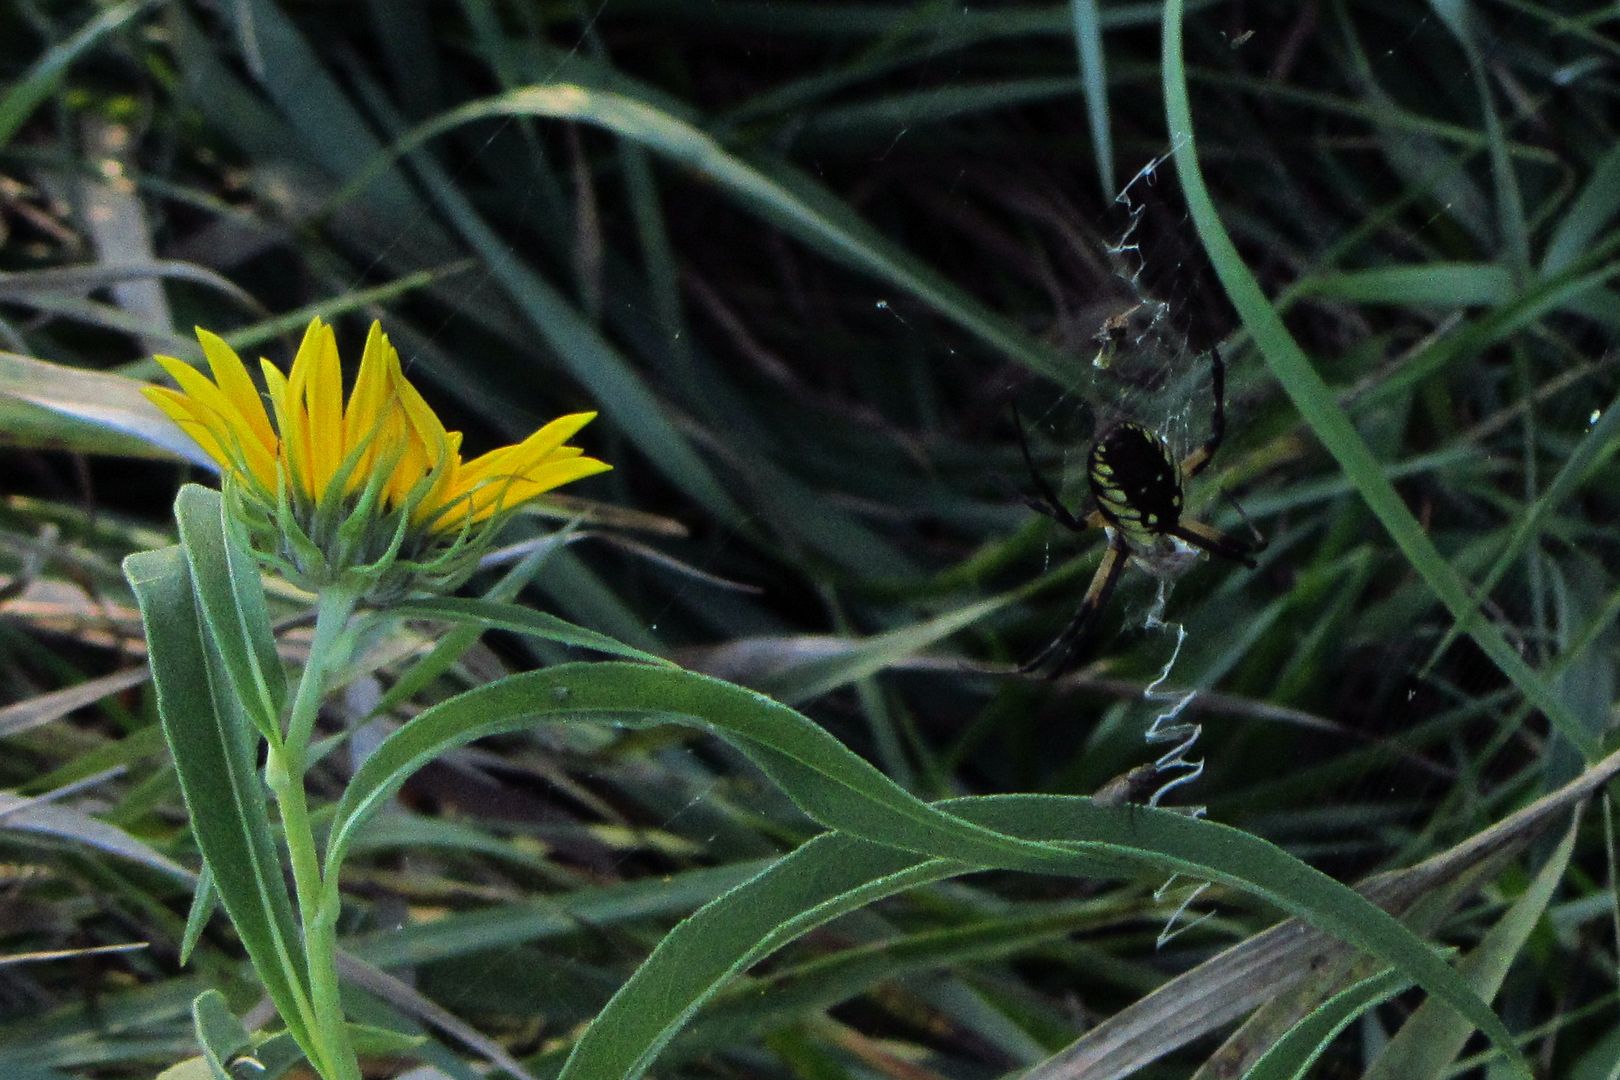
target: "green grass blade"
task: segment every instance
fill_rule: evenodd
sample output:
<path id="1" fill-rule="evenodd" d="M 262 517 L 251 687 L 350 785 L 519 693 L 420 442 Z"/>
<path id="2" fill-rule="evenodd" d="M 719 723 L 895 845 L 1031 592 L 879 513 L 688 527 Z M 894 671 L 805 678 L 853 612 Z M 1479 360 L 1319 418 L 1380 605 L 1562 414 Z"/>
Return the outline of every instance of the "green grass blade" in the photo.
<path id="1" fill-rule="evenodd" d="M 1335 396 L 1301 350 L 1243 262 L 1210 197 L 1197 160 L 1181 45 L 1181 3 L 1172 0 L 1165 12 L 1164 88 L 1175 161 L 1192 217 L 1218 277 L 1272 371 L 1303 418 L 1333 457 L 1417 573 L 1457 620 L 1466 621 L 1475 605 L 1467 589 L 1402 501 L 1377 460 L 1337 403 Z M 1477 623 L 1469 635 L 1529 701 L 1544 712 L 1555 727 L 1591 761 L 1597 756 L 1597 742 L 1583 723 L 1512 648 L 1494 624 Z"/>
<path id="2" fill-rule="evenodd" d="M 1102 34 L 1102 25 L 1097 0 L 1070 0 L 1074 32 L 1091 139 L 1104 200 L 1112 199 L 1115 193 L 1114 159 L 1109 120 L 1109 106 L 1107 96 L 1107 79 Z"/>
<path id="3" fill-rule="evenodd" d="M 1470 306 L 1494 306 L 1508 303 L 1518 295 L 1513 277 L 1506 267 L 1492 263 L 1429 263 L 1420 265 L 1383 267 L 1374 269 L 1328 273 L 1303 281 L 1297 288 L 1299 294 L 1346 301 L 1357 304 L 1434 305 L 1450 310 Z"/>
<path id="4" fill-rule="evenodd" d="M 141 394 L 142 382 L 118 375 L 78 369 L 0 350 L 0 441 L 10 445 L 29 445 L 126 456 L 185 460 L 209 469 L 215 467 L 200 448 Z"/>
<path id="5" fill-rule="evenodd" d="M 57 87 L 69 67 L 104 38 L 116 32 L 157 4 L 154 0 L 128 0 L 108 9 L 84 25 L 80 30 L 45 54 L 0 97 L 0 147 L 5 147 L 33 112 Z"/>
<path id="6" fill-rule="evenodd" d="M 479 598 L 453 597 L 437 597 L 400 601 L 389 605 L 387 613 L 394 616 L 435 620 L 491 630 L 505 630 L 567 645 L 664 666 L 672 666 L 670 661 L 623 643 L 612 637 L 577 625 L 545 612 L 536 611 L 515 603 Z"/>
<path id="7" fill-rule="evenodd" d="M 566 84 L 532 86 L 456 108 L 411 132 L 337 196 L 339 202 L 370 182 L 375 173 L 394 159 L 446 131 L 484 118 L 504 116 L 543 116 L 586 123 L 610 130 L 698 173 L 769 222 L 831 258 L 905 290 L 992 347 L 1068 387 L 1084 370 L 989 309 L 860 220 L 849 207 L 801 174 L 780 166 L 768 167 L 743 161 L 694 125 L 653 106 L 621 94 Z"/>
<path id="8" fill-rule="evenodd" d="M 816 658 L 780 671 L 774 671 L 753 683 L 780 700 L 792 704 L 808 701 L 880 671 L 912 656 L 1024 596 L 1025 590 L 1016 590 L 994 598 L 963 606 L 922 622 L 860 640 L 851 641 L 847 649 L 833 656 Z"/>
<path id="9" fill-rule="evenodd" d="M 1503 575 L 1541 532 L 1543 518 L 1567 499 L 1611 460 L 1620 447 L 1620 399 L 1615 399 L 1603 410 L 1599 419 L 1580 440 L 1541 495 L 1517 514 L 1511 533 L 1477 589 L 1479 596 L 1488 597 Z M 1481 617 L 1476 608 L 1466 623 L 1453 624 L 1431 652 L 1428 664 L 1432 666 L 1453 642 L 1456 636 L 1470 628 Z"/>
<path id="10" fill-rule="evenodd" d="M 1558 846 L 1534 877 L 1530 885 L 1458 966 L 1484 999 L 1493 998 L 1500 989 L 1512 963 L 1520 955 L 1568 869 L 1577 833 L 1578 814 Z M 1473 1026 L 1452 1013 L 1425 1003 L 1407 1020 L 1365 1074 L 1365 1080 L 1421 1080 L 1448 1075 L 1448 1068 L 1473 1032 Z"/>
<path id="11" fill-rule="evenodd" d="M 1585 185 L 1565 211 L 1547 245 L 1541 266 L 1542 275 L 1556 274 L 1578 258 L 1620 211 L 1620 144 L 1610 148 L 1595 165 Z"/>
<path id="12" fill-rule="evenodd" d="M 1386 971 L 1355 983 L 1320 1005 L 1285 1034 L 1245 1073 L 1244 1080 L 1305 1080 L 1312 1066 L 1343 1029 L 1366 1012 L 1407 989 L 1411 983 L 1401 972 Z"/>

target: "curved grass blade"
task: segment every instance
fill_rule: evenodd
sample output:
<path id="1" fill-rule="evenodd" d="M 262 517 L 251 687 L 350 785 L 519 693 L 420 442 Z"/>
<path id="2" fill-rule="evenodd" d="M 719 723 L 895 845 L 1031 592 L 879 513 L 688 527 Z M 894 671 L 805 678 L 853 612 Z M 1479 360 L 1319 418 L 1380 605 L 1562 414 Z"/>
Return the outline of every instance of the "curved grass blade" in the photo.
<path id="1" fill-rule="evenodd" d="M 1400 498 L 1379 463 L 1338 404 L 1336 398 L 1300 348 L 1249 271 L 1221 221 L 1205 185 L 1196 154 L 1181 43 L 1181 2 L 1170 0 L 1164 15 L 1164 90 L 1175 161 L 1192 218 L 1219 279 L 1271 369 L 1298 410 L 1418 574 L 1457 621 L 1470 625 L 1474 603 L 1466 587 Z M 1564 703 L 1517 653 L 1493 624 L 1481 621 L 1469 626 L 1469 635 L 1516 687 L 1591 762 L 1599 753 L 1596 739 Z"/>
<path id="2" fill-rule="evenodd" d="M 306 977 L 300 962 L 297 930 L 270 827 L 267 802 L 255 768 L 245 719 L 223 686 L 223 673 L 205 645 L 188 567 L 179 546 L 130 555 L 123 565 L 140 607 L 148 643 L 162 729 L 172 752 L 197 842 L 213 872 L 215 887 L 272 1001 L 301 1045 L 312 1046 L 308 1033 L 313 1026 Z"/>
<path id="3" fill-rule="evenodd" d="M 134 457 L 178 459 L 212 470 L 217 468 L 200 448 L 141 394 L 142 383 L 124 376 L 64 366 L 0 350 L 0 442 L 10 445 L 31 445 Z"/>
<path id="4" fill-rule="evenodd" d="M 536 611 L 515 603 L 481 598 L 457 597 L 436 597 L 429 599 L 413 599 L 391 603 L 386 610 L 389 615 L 435 620 L 491 630 L 503 630 L 662 666 L 673 667 L 672 662 L 624 643 L 613 637 L 577 625 L 545 612 Z"/>
<path id="5" fill-rule="evenodd" d="M 1460 963 L 1460 970 L 1487 1000 L 1499 991 L 1514 959 L 1518 957 L 1547 908 L 1568 867 L 1578 829 L 1578 812 L 1559 844 L 1522 895 Z M 1415 1080 L 1447 1076 L 1451 1064 L 1472 1034 L 1471 1025 L 1426 1002 L 1412 1014 L 1364 1075 L 1365 1080 Z"/>
<path id="6" fill-rule="evenodd" d="M 1191 215 L 1220 280 L 1267 361 L 1298 410 L 1343 469 L 1410 563 L 1458 621 L 1463 621 L 1474 607 L 1462 584 L 1386 478 L 1380 466 L 1262 292 L 1223 226 L 1205 185 L 1196 155 L 1182 44 L 1182 1 L 1166 0 L 1163 24 L 1163 84 L 1175 161 Z M 1597 756 L 1597 741 L 1491 624 L 1471 627 L 1469 634 L 1524 695 L 1545 712 L 1554 726 L 1592 761 Z M 1531 1076 L 1529 1067 L 1501 1020 L 1487 1010 L 1490 1022 L 1481 1026 L 1523 1076 Z M 1479 1001 L 1470 991 L 1469 1002 Z"/>
<path id="7" fill-rule="evenodd" d="M 1393 918 L 1350 890 L 1263 840 L 1225 826 L 1143 806 L 1099 806 L 1088 800 L 1033 796 L 1010 800 L 968 800 L 943 809 L 916 799 L 803 716 L 757 693 L 690 672 L 617 662 L 566 665 L 513 676 L 438 703 L 386 738 L 358 770 L 335 812 L 326 855 L 327 888 L 335 890 L 337 873 L 356 830 L 415 770 L 447 750 L 486 735 L 521 730 L 542 722 L 604 722 L 635 728 L 678 721 L 724 736 L 766 771 L 803 810 L 824 825 L 881 847 L 970 866 L 1111 877 L 1130 876 L 1150 867 L 1224 883 L 1276 904 L 1397 967 L 1509 1046 L 1505 1027 L 1436 953 Z"/>
<path id="8" fill-rule="evenodd" d="M 68 67 L 103 39 L 156 5 L 155 0 L 128 0 L 104 11 L 83 26 L 78 32 L 46 53 L 0 97 L 0 147 L 5 146 L 34 111 L 58 86 Z"/>
<path id="9" fill-rule="evenodd" d="M 545 84 L 527 87 L 456 108 L 419 127 L 391 147 L 387 155 L 362 173 L 333 201 L 341 202 L 372 181 L 390 162 L 443 132 L 484 118 L 506 116 L 540 116 L 571 120 L 605 128 L 699 173 L 767 221 L 829 257 L 903 289 L 984 342 L 1066 387 L 1086 375 L 1080 367 L 983 305 L 857 217 L 849 207 L 803 175 L 781 166 L 763 167 L 737 157 L 696 126 L 650 104 L 622 94 L 571 84 Z"/>
<path id="10" fill-rule="evenodd" d="M 1069 0 L 1091 139 L 1104 199 L 1112 199 L 1115 193 L 1114 159 L 1109 122 L 1109 106 L 1107 96 L 1107 78 L 1102 37 L 1102 23 L 1097 0 Z"/>
<path id="11" fill-rule="evenodd" d="M 1313 1064 L 1343 1029 L 1363 1014 L 1409 987 L 1410 981 L 1399 971 L 1386 971 L 1358 982 L 1335 995 L 1312 1012 L 1273 1045 L 1245 1075 L 1244 1080 L 1304 1080 Z"/>

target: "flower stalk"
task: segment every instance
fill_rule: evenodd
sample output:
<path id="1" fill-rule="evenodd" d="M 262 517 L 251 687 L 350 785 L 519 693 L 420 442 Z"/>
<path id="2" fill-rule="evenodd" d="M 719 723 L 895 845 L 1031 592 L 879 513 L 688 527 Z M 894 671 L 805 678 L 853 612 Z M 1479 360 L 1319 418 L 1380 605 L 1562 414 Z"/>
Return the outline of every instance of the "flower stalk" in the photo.
<path id="1" fill-rule="evenodd" d="M 277 805 L 293 875 L 297 907 L 304 942 L 316 1031 L 321 1042 L 331 1080 L 359 1080 L 358 1062 L 347 1034 L 336 966 L 336 910 L 327 915 L 323 908 L 323 878 L 306 793 L 308 748 L 331 675 L 347 662 L 346 629 L 360 599 L 353 591 L 334 586 L 319 594 L 309 657 L 295 691 L 285 738 L 280 747 L 270 746 L 265 775 Z"/>

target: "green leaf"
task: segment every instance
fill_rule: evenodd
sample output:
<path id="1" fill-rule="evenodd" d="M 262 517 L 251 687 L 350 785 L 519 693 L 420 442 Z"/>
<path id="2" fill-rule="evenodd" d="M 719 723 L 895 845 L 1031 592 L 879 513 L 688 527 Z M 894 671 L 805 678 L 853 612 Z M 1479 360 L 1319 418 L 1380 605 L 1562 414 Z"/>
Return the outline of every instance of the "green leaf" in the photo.
<path id="1" fill-rule="evenodd" d="M 1364 270 L 1327 273 L 1300 282 L 1298 294 L 1344 300 L 1357 304 L 1436 305 L 1449 310 L 1472 306 L 1493 306 L 1506 303 L 1516 297 L 1518 292 L 1511 273 L 1506 267 L 1493 263 L 1430 263 L 1418 265 L 1382 267 Z"/>
<path id="2" fill-rule="evenodd" d="M 623 643 L 612 637 L 577 625 L 545 612 L 537 611 L 519 604 L 480 598 L 458 597 L 437 597 L 426 599 L 412 599 L 391 603 L 386 610 L 387 614 L 413 618 L 428 619 L 480 627 L 486 630 L 503 630 L 663 666 L 673 666 L 670 661 Z"/>
<path id="3" fill-rule="evenodd" d="M 287 699 L 286 673 L 278 653 L 260 572 L 239 524 L 228 511 L 219 492 L 193 484 L 184 485 L 176 500 L 175 515 L 201 613 L 236 695 L 259 732 L 276 745 L 281 741 L 281 715 Z"/>
<path id="4" fill-rule="evenodd" d="M 236 1080 L 229 1073 L 230 1062 L 251 1045 L 251 1038 L 236 1016 L 231 1012 L 223 996 L 216 990 L 207 990 L 193 1001 L 192 1012 L 197 1039 L 210 1073 L 215 1080 Z"/>
<path id="5" fill-rule="evenodd" d="M 789 792 L 813 818 L 859 836 L 876 827 L 875 840 L 926 851 L 939 850 L 999 866 L 1011 860 L 1028 868 L 1052 868 L 1071 863 L 1071 853 L 999 836 L 937 810 L 894 785 L 875 768 L 797 712 L 753 691 L 679 669 L 604 662 L 593 664 L 569 664 L 513 676 L 474 689 L 431 707 L 383 741 L 356 773 L 338 806 L 328 841 L 327 873 L 340 865 L 355 828 L 397 790 L 407 776 L 448 749 L 487 735 L 526 729 L 536 723 L 593 720 L 643 729 L 673 722 L 692 724 L 730 739 L 770 771 L 796 761 L 818 780 Z"/>
<path id="6" fill-rule="evenodd" d="M 1548 242 L 1541 266 L 1542 275 L 1553 275 L 1566 268 L 1586 250 L 1620 211 L 1620 143 L 1611 146 L 1593 168 L 1585 186 L 1570 204 Z"/>
<path id="7" fill-rule="evenodd" d="M 182 967 L 188 963 L 191 955 L 218 906 L 218 894 L 213 885 L 211 870 L 205 860 L 197 880 L 179 951 L 179 960 Z"/>
<path id="8" fill-rule="evenodd" d="M 1393 964 L 1487 1030 L 1507 1037 L 1505 1027 L 1433 950 L 1378 907 L 1274 846 L 1239 830 L 1165 811 L 1140 806 L 1099 806 L 1087 800 L 1031 796 L 1016 801 L 972 800 L 943 809 L 913 797 L 802 715 L 755 692 L 690 672 L 615 662 L 565 665 L 508 677 L 432 706 L 384 740 L 358 770 L 334 814 L 325 865 L 331 890 L 355 831 L 413 772 L 447 750 L 487 735 L 520 730 L 541 722 L 603 722 L 636 728 L 678 721 L 724 736 L 765 770 L 804 811 L 824 825 L 885 848 L 911 852 L 911 862 L 932 856 L 959 865 L 1109 877 L 1132 876 L 1148 868 L 1222 882 L 1254 894 Z"/>
<path id="9" fill-rule="evenodd" d="M 830 834 L 813 839 L 748 882 L 716 899 L 675 928 L 609 1003 L 577 1045 L 559 1080 L 603 1080 L 637 1076 L 691 1015 L 735 975 L 794 938 L 835 917 L 896 892 L 975 869 L 956 860 L 909 856 L 848 837 Z M 1111 839 L 1141 839 L 1141 863 L 1184 870 L 1200 850 L 1211 852 L 1208 865 L 1241 866 L 1256 882 L 1244 883 L 1218 873 L 1208 875 L 1286 904 L 1267 889 L 1275 883 L 1281 892 L 1295 891 L 1271 875 L 1292 859 L 1261 841 L 1233 830 L 1147 807 L 1100 807 L 1083 798 L 1023 795 L 952 800 L 944 804 L 953 814 L 1030 839 L 1059 841 L 1111 832 Z M 1383 937 L 1388 926 L 1395 927 L 1390 949 L 1374 947 L 1379 954 L 1400 953 L 1419 967 L 1443 972 L 1455 990 L 1456 976 L 1433 951 L 1380 911 L 1367 925 L 1372 937 Z M 1341 903 L 1308 883 L 1297 890 L 1325 909 Z M 1177 862 L 1167 862 L 1151 848 L 1158 844 L 1179 851 Z M 1322 879 L 1327 891 L 1344 890 L 1339 884 Z M 1188 833 L 1182 841 L 1170 834 Z"/>
<path id="10" fill-rule="evenodd" d="M 1092 146 L 1105 200 L 1115 197 L 1114 157 L 1109 122 L 1109 105 L 1107 97 L 1107 77 L 1102 36 L 1102 23 L 1098 0 L 1070 0 L 1075 40 L 1081 74 Z"/>
<path id="11" fill-rule="evenodd" d="M 130 555 L 123 567 L 140 607 L 147 640 L 162 729 L 172 753 L 197 843 L 210 867 L 219 896 L 266 990 L 289 1028 L 306 1047 L 312 1018 L 297 932 L 270 825 L 265 794 L 254 766 L 248 722 L 227 690 L 221 666 L 205 645 L 187 564 L 178 546 Z"/>
<path id="12" fill-rule="evenodd" d="M 1336 994 L 1303 1018 L 1261 1056 L 1245 1074 L 1244 1080 L 1304 1080 L 1311 1067 L 1343 1029 L 1363 1014 L 1409 987 L 1410 981 L 1399 971 L 1386 971 L 1357 982 Z"/>
<path id="13" fill-rule="evenodd" d="M 477 640 L 483 629 L 479 624 L 463 624 L 440 637 L 430 650 L 402 672 L 369 712 L 370 716 L 383 715 L 410 699 L 449 669 Z M 538 569 L 560 550 L 579 522 L 576 518 L 529 552 L 491 586 L 483 599 L 510 603 L 531 580 Z"/>
<path id="14" fill-rule="evenodd" d="M 597 1016 L 570 1055 L 558 1080 L 588 1080 L 611 1077 L 622 1080 L 640 1076 L 686 1021 L 736 974 L 799 936 L 837 916 L 907 888 L 968 871 L 971 866 L 946 860 L 932 860 L 833 833 L 813 838 L 754 878 L 707 904 L 672 930 Z"/>

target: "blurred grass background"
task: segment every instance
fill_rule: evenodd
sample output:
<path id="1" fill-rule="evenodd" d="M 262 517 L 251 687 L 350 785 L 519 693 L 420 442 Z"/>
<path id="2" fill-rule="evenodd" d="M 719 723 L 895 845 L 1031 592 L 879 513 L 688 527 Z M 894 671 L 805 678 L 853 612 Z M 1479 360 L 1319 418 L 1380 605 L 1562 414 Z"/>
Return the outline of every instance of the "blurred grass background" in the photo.
<path id="1" fill-rule="evenodd" d="M 1257 572 L 1208 563 L 1177 584 L 1166 615 L 1188 631 L 1166 687 L 1191 690 L 1206 772 L 1170 798 L 1268 838 L 1345 881 L 1417 863 L 1489 827 L 1580 771 L 1583 755 L 1456 625 L 1269 373 L 1209 268 L 1168 164 L 1157 5 L 742 2 L 15 3 L 0 7 L 0 280 L 0 573 L 0 1070 L 8 1077 L 144 1077 L 193 1052 L 189 1001 L 210 985 L 250 1012 L 258 998 L 222 921 L 177 962 L 196 861 L 140 667 L 142 650 L 118 560 L 172 532 L 168 505 L 185 467 L 131 457 L 132 439 L 39 403 L 95 394 L 25 360 L 151 379 L 153 350 L 194 358 L 193 324 L 284 363 L 311 313 L 334 317 L 348 354 L 376 316 L 474 451 L 574 408 L 602 410 L 584 445 L 619 467 L 579 493 L 654 519 L 593 517 L 547 558 L 524 597 L 570 618 L 797 704 L 918 795 L 1093 790 L 1164 751 L 1142 741 L 1172 638 L 1142 629 L 1153 584 L 1130 572 L 1084 667 L 1054 685 L 1000 675 L 1059 631 L 1097 564 L 1101 537 L 1075 541 L 1026 509 L 1010 406 L 1030 417 L 1037 458 L 1079 503 L 1085 451 L 1098 424 L 1138 416 L 1190 447 L 1208 425 L 1207 348 L 1220 341 L 1230 364 L 1227 444 L 1190 498 L 1201 517 L 1242 528 L 1217 491 L 1233 491 L 1271 543 Z M 1620 272 L 1617 15 L 1612 5 L 1313 0 L 1188 5 L 1186 71 L 1204 176 L 1236 246 L 1410 511 L 1498 630 L 1595 746 L 1614 727 L 1620 583 L 1615 274 Z M 349 950 L 399 979 L 367 989 L 367 1009 L 429 1033 L 423 1058 L 455 1077 L 503 1049 L 542 1076 L 671 923 L 814 830 L 734 753 L 684 733 L 512 737 L 457 754 L 419 776 L 351 865 Z M 790 948 L 702 1013 L 657 1067 L 667 1077 L 995 1077 L 1036 1066 L 1121 1009 L 1156 1019 L 1138 1045 L 1086 1073 L 1057 1061 L 1035 1076 L 1216 1076 L 1250 1052 L 1215 992 L 1181 976 L 1276 916 L 1220 889 L 1197 898 L 1214 916 L 1158 947 L 1181 893 L 985 876 L 888 900 Z M 1552 853 L 1552 836 L 1424 895 L 1437 939 L 1499 957 L 1497 1007 L 1550 1077 L 1609 1078 L 1620 1054 L 1612 870 L 1604 813 L 1588 815 L 1553 901 L 1510 946 L 1489 935 Z M 1359 1075 L 1416 1004 L 1398 997 L 1336 1042 L 1319 1076 Z M 415 702 L 556 656 L 497 635 Z M 422 640 L 380 644 L 349 690 L 357 716 Z M 1101 371 L 1097 335 L 1120 315 L 1144 336 Z M 316 782 L 330 796 L 352 763 L 345 751 Z M 140 951 L 44 956 L 135 941 Z"/>

